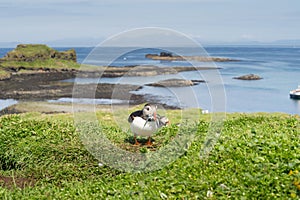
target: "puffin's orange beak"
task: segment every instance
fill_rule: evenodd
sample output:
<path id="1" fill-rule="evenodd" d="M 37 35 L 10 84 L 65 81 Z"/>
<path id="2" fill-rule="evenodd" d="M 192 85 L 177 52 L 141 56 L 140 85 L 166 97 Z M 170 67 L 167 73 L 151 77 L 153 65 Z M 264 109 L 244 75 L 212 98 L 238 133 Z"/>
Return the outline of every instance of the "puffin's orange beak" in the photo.
<path id="1" fill-rule="evenodd" d="M 156 112 L 154 112 L 153 117 L 156 122 L 157 117 Z"/>

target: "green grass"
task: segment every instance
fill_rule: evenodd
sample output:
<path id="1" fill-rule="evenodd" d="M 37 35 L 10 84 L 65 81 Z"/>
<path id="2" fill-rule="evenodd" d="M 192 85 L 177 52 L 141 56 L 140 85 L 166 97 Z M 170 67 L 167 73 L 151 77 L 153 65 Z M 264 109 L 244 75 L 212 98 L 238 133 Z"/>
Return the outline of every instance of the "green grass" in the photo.
<path id="1" fill-rule="evenodd" d="M 199 121 L 199 123 L 189 126 L 196 131 L 196 136 L 184 154 L 174 162 L 160 170 L 144 173 L 131 173 L 121 172 L 108 166 L 99 167 L 98 162 L 83 146 L 75 129 L 70 115 L 42 115 L 35 113 L 30 113 L 23 115 L 13 115 L 0 118 L 0 175 L 17 177 L 33 177 L 36 181 L 35 186 L 30 187 L 10 189 L 0 186 L 0 198 L 5 199 L 143 199 L 251 199 L 300 199 L 300 143 L 300 117 L 281 114 L 231 114 L 224 123 L 222 133 L 214 148 L 207 158 L 200 159 L 199 155 L 209 126 L 208 119 Z M 112 122 L 112 114 L 103 112 L 98 117 L 107 137 L 119 147 L 132 151 L 151 152 L 143 146 L 136 149 L 125 140 L 130 137 L 129 133 L 121 129 Z M 154 150 L 158 150 L 173 139 L 177 128 L 173 125 L 160 131 L 154 138 L 157 144 Z M 169 111 L 174 121 L 178 118 L 178 111 Z"/>
<path id="2" fill-rule="evenodd" d="M 10 52 L 11 55 L 15 55 L 20 54 L 24 55 L 26 57 L 30 57 L 34 56 L 38 53 L 39 54 L 43 54 L 47 55 L 54 51 L 56 51 L 55 50 L 45 45 L 41 44 L 27 44 L 25 49 L 22 45 L 19 46 Z"/>
<path id="3" fill-rule="evenodd" d="M 29 70 L 36 69 L 43 69 L 47 68 L 52 69 L 78 69 L 80 68 L 80 64 L 76 63 L 76 62 L 64 60 L 52 59 L 47 59 L 45 60 L 38 60 L 30 62 L 20 61 L 5 61 L 1 63 L 2 67 L 5 68 L 11 67 L 15 68 L 19 68 L 22 67 L 26 69 L 24 70 L 22 71 L 25 72 L 27 71 L 25 70 L 31 69 Z"/>
<path id="4" fill-rule="evenodd" d="M 10 77 L 10 73 L 2 69 L 1 68 L 1 64 L 0 66 L 0 80 L 3 80 Z"/>

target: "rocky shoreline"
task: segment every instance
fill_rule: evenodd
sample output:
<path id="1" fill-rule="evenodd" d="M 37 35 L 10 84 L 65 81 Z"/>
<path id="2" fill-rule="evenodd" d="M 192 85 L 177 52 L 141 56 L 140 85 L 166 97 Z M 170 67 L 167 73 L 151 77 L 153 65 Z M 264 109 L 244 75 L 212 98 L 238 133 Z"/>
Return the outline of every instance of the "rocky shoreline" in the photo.
<path id="1" fill-rule="evenodd" d="M 62 71 L 40 72 L 21 74 L 15 74 L 10 77 L 10 79 L 4 81 L 0 81 L 0 89 L 1 87 L 0 95 L 2 99 L 30 100 L 45 100 L 63 98 L 72 98 L 73 95 L 74 83 L 62 82 L 62 80 L 68 79 L 76 77 L 76 72 L 72 71 Z M 113 92 L 116 86 L 125 93 L 129 93 L 131 91 L 139 89 L 139 86 L 122 84 L 123 85 L 110 84 L 105 83 L 101 84 L 90 84 L 78 85 L 77 88 L 81 91 L 85 91 L 87 98 L 89 93 L 95 93 L 95 98 L 111 98 Z M 131 97 L 134 103 L 138 103 L 143 100 L 141 96 L 132 94 Z M 96 91 L 90 91 L 95 88 L 97 88 Z M 83 98 L 85 94 L 82 94 Z M 129 100 L 127 99 L 121 99 L 124 100 Z"/>
<path id="2" fill-rule="evenodd" d="M 77 73 L 77 77 L 91 78 L 96 77 L 96 78 L 101 77 L 113 78 L 117 77 L 128 76 L 132 77 L 133 76 L 151 76 L 164 75 L 175 74 L 186 71 L 208 70 L 213 70 L 220 69 L 222 68 L 214 67 L 189 67 L 185 66 L 165 67 L 160 67 L 152 65 L 138 65 L 134 66 L 129 66 L 119 67 L 111 66 L 107 67 L 101 66 L 103 67 L 97 67 L 93 70 L 86 69 L 78 70 Z"/>
<path id="3" fill-rule="evenodd" d="M 113 78 L 111 77 L 134 76 L 150 76 L 174 74 L 184 71 L 188 71 L 216 69 L 215 67 L 168 67 L 146 66 L 127 66 L 125 67 L 100 67 L 95 70 L 80 71 L 75 69 L 49 69 L 45 68 L 37 69 L 25 69 L 27 70 L 22 72 L 23 68 L 13 68 L 7 69 L 12 72 L 10 77 L 4 80 L 0 81 L 0 95 L 2 99 L 31 100 L 39 100 L 56 99 L 66 97 L 72 98 L 74 83 L 62 82 L 63 80 L 70 79 L 77 77 L 92 78 L 106 77 Z M 122 92 L 123 96 L 130 96 L 125 94 L 129 94 L 130 91 L 134 91 L 140 89 L 140 86 L 125 84 L 113 84 L 103 83 L 101 84 L 97 84 L 97 89 L 95 95 L 96 98 L 111 98 L 113 92 L 116 88 Z M 90 94 L 91 88 L 95 88 L 95 85 L 91 84 L 78 85 L 80 90 Z M 131 97 L 136 104 L 146 100 L 142 96 L 130 94 Z M 172 86 L 182 86 L 183 83 L 185 86 L 188 80 L 185 81 L 181 80 L 173 80 Z M 191 83 L 187 85 L 195 85 L 190 81 Z M 130 100 L 128 99 L 120 99 L 123 100 Z"/>
<path id="4" fill-rule="evenodd" d="M 75 96 L 82 98 L 91 98 L 91 95 L 98 99 L 109 99 L 113 98 L 123 100 L 128 104 L 133 105 L 142 104 L 149 101 L 153 101 L 153 97 L 149 95 L 141 95 L 129 93 L 141 89 L 142 86 L 126 84 L 111 84 L 107 83 L 95 84 L 88 84 L 76 85 L 76 90 L 80 92 L 80 94 L 74 93 L 74 83 L 67 82 L 63 82 L 63 80 L 75 78 L 79 75 L 85 74 L 88 77 L 94 77 L 99 74 L 90 71 L 85 73 L 77 70 L 55 70 L 42 69 L 38 70 L 28 70 L 25 72 L 20 73 L 16 69 L 8 79 L 0 81 L 0 93 L 1 99 L 14 99 L 23 102 L 37 102 L 63 98 L 72 98 Z M 113 77 L 125 75 L 130 67 L 123 69 L 113 67 L 104 73 L 104 77 Z M 15 105 L 4 109 L 0 113 L 0 115 L 6 114 L 21 113 L 24 111 Z M 175 107 L 171 107 L 167 105 L 162 105 L 166 108 L 175 109 Z M 45 113 L 59 112 L 54 110 L 55 111 L 42 111 Z M 113 70 L 117 70 L 120 72 L 115 74 Z M 61 112 L 68 112 L 66 111 L 58 111 Z M 139 75 L 146 75 L 142 73 Z"/>
<path id="5" fill-rule="evenodd" d="M 0 59 L 0 95 L 1 99 L 12 99 L 24 101 L 44 101 L 62 98 L 72 98 L 76 97 L 83 98 L 111 99 L 113 98 L 126 101 L 133 105 L 144 103 L 154 99 L 149 95 L 143 95 L 133 94 L 130 92 L 140 90 L 142 86 L 131 84 L 114 84 L 110 83 L 88 84 L 77 84 L 74 88 L 74 83 L 62 81 L 67 79 L 82 78 L 95 78 L 104 77 L 111 78 L 127 76 L 132 77 L 140 76 L 142 77 L 175 74 L 186 71 L 211 70 L 221 69 L 216 67 L 196 67 L 190 66 L 160 67 L 152 65 L 139 65 L 119 67 L 109 66 L 96 66 L 80 65 L 77 61 L 76 53 L 73 49 L 63 52 L 59 52 L 45 45 L 20 44 L 13 50 L 7 53 L 4 57 Z M 177 80 L 167 80 L 163 82 L 153 83 L 152 86 L 157 87 L 180 87 L 191 86 L 203 82 L 200 80 Z M 204 61 L 233 61 L 230 59 L 191 56 L 183 57 L 172 56 L 171 58 L 177 60 L 182 59 Z M 158 56 L 162 59 L 171 59 L 167 56 Z M 157 58 L 153 56 L 145 55 L 153 60 Z M 16 112 L 12 107 L 12 112 Z"/>

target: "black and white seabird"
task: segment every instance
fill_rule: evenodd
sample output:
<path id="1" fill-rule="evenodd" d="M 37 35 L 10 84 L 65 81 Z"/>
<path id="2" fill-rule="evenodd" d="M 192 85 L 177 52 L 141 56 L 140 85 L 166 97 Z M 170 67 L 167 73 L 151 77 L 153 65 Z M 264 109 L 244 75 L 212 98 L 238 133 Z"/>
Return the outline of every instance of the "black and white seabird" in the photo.
<path id="1" fill-rule="evenodd" d="M 148 138 L 147 145 L 152 145 L 151 138 L 152 134 L 154 133 L 160 128 L 169 124 L 169 121 L 167 117 L 163 116 L 159 116 L 157 113 L 157 106 L 152 104 L 146 104 L 142 110 L 138 110 L 130 114 L 128 118 L 128 122 L 130 123 L 130 128 L 134 135 L 135 143 L 134 145 L 139 145 L 139 143 L 136 138 L 138 136 L 147 136 Z"/>

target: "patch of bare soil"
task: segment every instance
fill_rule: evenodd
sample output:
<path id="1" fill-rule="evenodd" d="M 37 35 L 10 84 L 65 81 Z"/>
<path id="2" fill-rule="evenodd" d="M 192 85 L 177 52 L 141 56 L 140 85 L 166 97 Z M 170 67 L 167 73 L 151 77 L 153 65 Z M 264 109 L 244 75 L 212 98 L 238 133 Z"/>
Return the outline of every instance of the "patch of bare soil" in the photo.
<path id="1" fill-rule="evenodd" d="M 4 176 L 0 175 L 0 187 L 3 187 L 9 189 L 13 189 L 17 187 L 18 188 L 24 189 L 26 187 L 33 187 L 35 185 L 36 181 L 35 179 L 31 178 L 18 177 L 14 177 Z"/>

